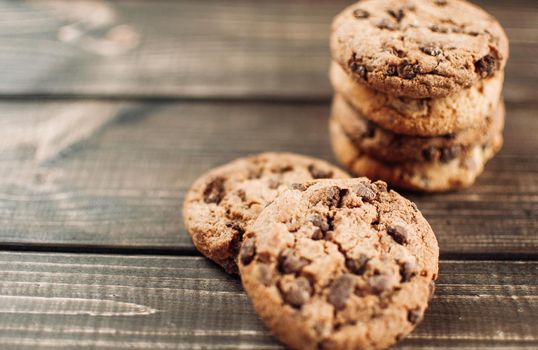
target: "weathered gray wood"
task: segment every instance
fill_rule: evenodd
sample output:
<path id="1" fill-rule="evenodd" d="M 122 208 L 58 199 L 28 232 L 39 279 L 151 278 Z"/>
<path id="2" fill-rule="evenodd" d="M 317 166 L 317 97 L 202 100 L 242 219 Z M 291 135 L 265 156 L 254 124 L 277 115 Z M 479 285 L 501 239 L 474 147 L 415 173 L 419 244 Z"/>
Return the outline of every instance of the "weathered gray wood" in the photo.
<path id="1" fill-rule="evenodd" d="M 260 1 L 238 0 L 232 2 L 215 0 L 151 1 L 63 1 L 41 0 L 18 2 L 3 0 L 0 4 L 0 77 L 0 95 L 56 94 L 73 95 L 116 96 L 267 97 L 325 99 L 332 93 L 327 79 L 329 25 L 332 17 L 352 1 Z M 508 101 L 531 101 L 535 99 L 535 82 L 538 77 L 538 67 L 535 59 L 538 55 L 538 3 L 531 0 L 522 1 L 477 1 L 502 22 L 511 40 L 511 57 L 506 74 L 506 93 Z"/>
<path id="2" fill-rule="evenodd" d="M 254 314 L 237 278 L 225 274 L 215 265 L 202 258 L 194 257 L 176 257 L 5 253 L 0 254 L 0 345 L 20 348 L 135 348 L 139 349 L 246 348 L 279 348 Z M 526 349 L 538 346 L 538 264 L 534 262 L 472 262 L 446 261 L 441 264 L 441 271 L 434 299 L 424 321 L 412 335 L 401 344 L 401 348 L 491 348 L 506 349 L 516 344 Z"/>
<path id="3" fill-rule="evenodd" d="M 326 127 L 329 106 L 324 104 L 242 103 L 142 103 L 84 102 L 0 103 L 0 232 L 0 245 L 27 244 L 54 246 L 148 248 L 167 250 L 193 251 L 193 247 L 183 227 L 180 215 L 183 195 L 194 179 L 210 168 L 244 155 L 270 150 L 297 152 L 332 160 Z M 459 192 L 436 195 L 406 194 L 414 199 L 437 233 L 443 254 L 503 254 L 522 253 L 535 255 L 538 250 L 538 161 L 538 139 L 535 135 L 538 125 L 534 104 L 508 104 L 506 143 L 501 153 L 488 164 L 486 171 L 472 188 Z M 76 134 L 84 125 L 81 111 L 88 107 L 88 118 L 103 113 L 116 121 L 80 143 L 59 153 L 44 163 L 36 161 L 36 147 L 31 140 L 39 139 L 37 130 L 50 119 L 74 110 L 81 124 L 71 131 Z"/>

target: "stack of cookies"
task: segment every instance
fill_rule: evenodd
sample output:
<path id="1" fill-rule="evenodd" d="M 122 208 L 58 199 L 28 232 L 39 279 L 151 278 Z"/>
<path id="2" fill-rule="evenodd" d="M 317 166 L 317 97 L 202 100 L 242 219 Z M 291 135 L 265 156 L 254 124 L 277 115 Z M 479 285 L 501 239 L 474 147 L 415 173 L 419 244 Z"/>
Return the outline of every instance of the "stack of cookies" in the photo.
<path id="1" fill-rule="evenodd" d="M 503 71 L 508 55 L 508 40 L 500 24 L 483 10 L 463 0 L 363 0 L 347 8 L 335 18 L 332 29 L 330 78 L 335 91 L 330 122 L 331 141 L 336 156 L 352 173 L 386 181 L 395 187 L 423 191 L 443 191 L 470 186 L 483 169 L 485 164 L 502 146 L 502 132 L 504 125 L 504 108 L 502 99 Z"/>
<path id="2" fill-rule="evenodd" d="M 381 349 L 386 348 L 412 331 L 422 319 L 433 293 L 438 271 L 438 245 L 432 229 L 414 204 L 393 191 L 389 191 L 383 181 L 372 182 L 366 178 L 351 178 L 342 170 L 321 160 L 289 153 L 265 153 L 237 160 L 209 171 L 195 182 L 186 196 L 183 209 L 184 223 L 196 247 L 205 255 L 231 273 L 240 273 L 243 285 L 256 311 L 272 333 L 292 349 Z"/>

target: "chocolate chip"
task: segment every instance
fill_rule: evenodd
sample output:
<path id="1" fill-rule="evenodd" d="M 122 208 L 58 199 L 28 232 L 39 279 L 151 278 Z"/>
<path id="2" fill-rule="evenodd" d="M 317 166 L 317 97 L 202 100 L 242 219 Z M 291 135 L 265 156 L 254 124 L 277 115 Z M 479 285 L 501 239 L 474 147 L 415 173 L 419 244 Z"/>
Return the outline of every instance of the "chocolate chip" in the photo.
<path id="1" fill-rule="evenodd" d="M 403 49 L 398 49 L 393 46 L 391 46 L 389 50 L 389 52 L 393 55 L 398 56 L 396 57 L 402 58 L 406 56 L 406 51 L 402 50 Z"/>
<path id="2" fill-rule="evenodd" d="M 413 260 L 408 260 L 400 263 L 400 268 L 401 282 L 409 282 L 413 276 L 414 277 L 416 274 L 416 265 Z"/>
<path id="3" fill-rule="evenodd" d="M 251 263 L 254 258 L 256 251 L 255 246 L 255 242 L 253 238 L 249 238 L 244 241 L 240 250 L 240 257 L 239 255 L 240 260 L 243 265 L 247 265 Z"/>
<path id="4" fill-rule="evenodd" d="M 313 214 L 309 215 L 308 220 L 310 222 L 315 226 L 319 228 L 323 233 L 327 232 L 330 228 L 327 218 L 328 217 L 324 217 L 317 214 Z"/>
<path id="5" fill-rule="evenodd" d="M 435 156 L 438 152 L 436 147 L 432 146 L 428 146 L 427 148 L 423 149 L 421 153 L 423 158 L 427 161 L 431 161 L 435 159 Z"/>
<path id="6" fill-rule="evenodd" d="M 369 120 L 368 119 L 366 127 L 366 131 L 363 133 L 363 137 L 366 138 L 372 138 L 375 136 L 376 130 L 377 128 L 375 124 Z"/>
<path id="7" fill-rule="evenodd" d="M 370 184 L 359 184 L 357 187 L 357 192 L 356 190 L 357 195 L 361 197 L 364 201 L 369 202 L 373 201 L 376 197 L 377 187 L 374 186 L 376 185 Z"/>
<path id="8" fill-rule="evenodd" d="M 246 201 L 246 192 L 242 189 L 240 189 L 236 191 L 237 196 L 242 200 L 240 201 Z"/>
<path id="9" fill-rule="evenodd" d="M 337 309 L 335 310 L 340 310 L 344 308 L 349 297 L 353 291 L 354 288 L 352 275 L 346 274 L 335 279 L 331 284 L 328 297 L 328 301 Z"/>
<path id="10" fill-rule="evenodd" d="M 244 232 L 245 232 L 243 228 L 239 225 L 236 223 L 229 223 L 225 225 L 233 231 L 233 237 L 231 241 L 229 247 L 229 251 L 233 254 L 231 255 L 236 256 L 239 252 Z"/>
<path id="11" fill-rule="evenodd" d="M 398 21 L 399 23 L 404 16 L 405 15 L 403 9 L 401 8 L 397 10 L 392 10 L 392 9 L 387 11 L 387 13 L 393 17 Z"/>
<path id="12" fill-rule="evenodd" d="M 428 45 L 421 47 L 421 50 L 425 53 L 432 56 L 436 56 L 442 54 L 442 50 L 439 47 L 432 44 L 431 44 L 429 45 Z"/>
<path id="13" fill-rule="evenodd" d="M 368 284 L 374 293 L 379 294 L 390 289 L 392 285 L 390 280 L 388 276 L 379 274 L 381 275 L 374 275 L 369 278 L 368 279 Z"/>
<path id="14" fill-rule="evenodd" d="M 329 231 L 333 231 L 334 229 L 333 218 L 329 216 L 327 216 L 327 222 L 329 226 Z"/>
<path id="15" fill-rule="evenodd" d="M 283 173 L 291 171 L 293 171 L 293 166 L 291 165 L 286 165 L 284 166 L 283 166 L 277 169 L 277 173 Z"/>
<path id="16" fill-rule="evenodd" d="M 391 21 L 384 18 L 380 21 L 378 22 L 377 27 L 380 29 L 394 30 L 396 29 L 396 25 Z"/>
<path id="17" fill-rule="evenodd" d="M 363 254 L 359 254 L 361 255 L 357 258 L 355 259 L 351 259 L 347 258 L 345 263 L 347 268 L 354 274 L 358 275 L 362 275 L 365 271 L 367 266 L 368 259 L 369 260 L 367 256 Z"/>
<path id="18" fill-rule="evenodd" d="M 433 32 L 442 33 L 446 33 L 449 31 L 446 28 L 442 27 L 439 26 L 434 24 L 428 28 Z"/>
<path id="19" fill-rule="evenodd" d="M 302 306 L 310 297 L 312 293 L 312 287 L 309 281 L 304 277 L 298 277 L 295 281 L 290 283 L 285 286 L 281 286 L 281 290 L 283 297 L 284 301 L 294 307 L 298 308 Z"/>
<path id="20" fill-rule="evenodd" d="M 350 67 L 351 71 L 360 77 L 361 79 L 366 80 L 367 80 L 367 74 L 368 74 L 366 66 L 359 64 L 355 62 L 350 63 Z"/>
<path id="21" fill-rule="evenodd" d="M 475 63 L 475 68 L 478 74 L 483 78 L 493 75 L 495 71 L 496 65 L 496 61 L 494 57 L 488 54 L 477 61 Z"/>
<path id="22" fill-rule="evenodd" d="M 259 179 L 262 175 L 262 169 L 258 168 L 254 169 L 249 169 L 248 179 Z"/>
<path id="23" fill-rule="evenodd" d="M 410 323 L 414 325 L 418 323 L 420 320 L 422 316 L 422 314 L 419 309 L 414 309 L 416 310 L 409 310 L 408 313 L 407 318 Z"/>
<path id="24" fill-rule="evenodd" d="M 216 177 L 206 185 L 206 187 L 203 192 L 204 202 L 207 203 L 212 203 L 219 204 L 224 196 L 225 189 L 224 186 L 225 179 L 222 177 Z"/>
<path id="25" fill-rule="evenodd" d="M 318 228 L 316 228 L 312 234 L 311 237 L 311 239 L 316 240 L 320 240 L 324 238 L 324 235 L 322 231 Z"/>
<path id="26" fill-rule="evenodd" d="M 291 189 L 296 190 L 298 190 L 302 192 L 306 190 L 308 188 L 304 185 L 299 183 L 294 183 L 291 185 Z"/>
<path id="27" fill-rule="evenodd" d="M 270 286 L 272 279 L 272 272 L 270 266 L 267 264 L 262 263 L 257 266 L 257 278 L 259 282 L 266 286 Z"/>
<path id="28" fill-rule="evenodd" d="M 480 33 L 476 31 L 469 31 L 471 32 L 467 32 L 465 33 L 471 36 L 476 36 L 480 35 Z"/>
<path id="29" fill-rule="evenodd" d="M 435 0 L 434 3 L 439 6 L 443 6 L 447 5 L 448 1 L 447 3 L 447 0 Z"/>
<path id="30" fill-rule="evenodd" d="M 441 148 L 440 160 L 443 162 L 447 162 L 457 157 L 461 154 L 463 149 L 461 145 L 455 145 L 451 147 Z"/>
<path id="31" fill-rule="evenodd" d="M 327 189 L 324 202 L 327 206 L 332 207 L 336 207 L 340 201 L 340 188 L 336 186 L 332 186 Z"/>
<path id="32" fill-rule="evenodd" d="M 361 9 L 357 9 L 353 11 L 353 16 L 357 19 L 364 19 L 369 17 L 369 13 L 366 11 Z"/>
<path id="33" fill-rule="evenodd" d="M 289 273 L 294 273 L 298 271 L 308 264 L 308 261 L 305 260 L 294 255 L 293 249 L 286 249 L 278 256 L 278 265 L 279 271 L 286 274 Z"/>
<path id="34" fill-rule="evenodd" d="M 307 167 L 309 172 L 314 179 L 328 178 L 332 178 L 333 174 L 333 170 L 325 170 L 317 168 L 315 165 L 311 164 Z"/>
<path id="35" fill-rule="evenodd" d="M 344 188 L 345 189 L 340 189 L 339 194 L 339 201 L 337 205 L 337 208 L 341 208 L 348 205 L 348 204 L 346 201 L 347 196 L 349 192 L 349 190 Z M 332 223 L 331 218 L 328 218 L 327 221 L 328 223 Z"/>
<path id="36" fill-rule="evenodd" d="M 417 64 L 404 63 L 398 67 L 398 71 L 399 75 L 400 76 L 405 79 L 412 79 L 416 77 L 416 76 L 420 71 L 420 66 L 421 65 Z"/>
<path id="37" fill-rule="evenodd" d="M 410 237 L 408 236 L 410 235 L 407 228 L 404 225 L 400 224 L 395 224 L 387 228 L 387 233 L 398 243 L 403 245 L 407 243 Z"/>
<path id="38" fill-rule="evenodd" d="M 398 74 L 397 69 L 398 68 L 394 65 L 389 65 L 387 69 L 386 74 L 388 76 L 396 76 Z"/>

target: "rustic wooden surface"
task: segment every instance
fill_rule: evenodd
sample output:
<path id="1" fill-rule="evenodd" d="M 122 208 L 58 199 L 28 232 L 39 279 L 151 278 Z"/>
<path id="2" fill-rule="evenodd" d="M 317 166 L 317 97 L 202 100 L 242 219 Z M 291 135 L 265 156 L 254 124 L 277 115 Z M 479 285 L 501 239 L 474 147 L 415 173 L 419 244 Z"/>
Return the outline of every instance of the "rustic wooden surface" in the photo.
<path id="1" fill-rule="evenodd" d="M 95 345 L 110 348 L 129 349 L 181 348 L 190 349 L 195 347 L 276 349 L 281 347 L 274 342 L 254 313 L 246 296 L 242 291 L 239 279 L 230 277 L 206 259 L 197 257 L 127 256 L 114 255 L 1 253 L 0 262 L 3 267 L 0 273 L 0 343 L 13 346 L 39 346 L 54 348 Z M 535 321 L 538 310 L 538 285 L 535 277 L 538 272 L 538 262 L 474 261 L 443 261 L 435 295 L 427 314 L 427 320 L 397 348 L 406 349 L 438 349 L 447 347 L 504 349 L 516 346 L 530 349 L 538 346 L 538 325 Z"/>
<path id="2" fill-rule="evenodd" d="M 0 29 L 4 34 L 0 43 L 2 54 L 0 58 L 0 92 L 9 95 L 87 95 L 110 96 L 223 98 L 266 97 L 313 99 L 326 98 L 332 94 L 325 74 L 329 63 L 328 35 L 331 18 L 352 1 L 332 1 L 286 0 L 266 1 L 244 0 L 225 1 L 213 0 L 185 0 L 177 1 L 159 0 L 93 1 L 89 2 L 36 0 L 19 3 L 4 0 L 0 6 Z M 532 0 L 494 1 L 477 1 L 501 21 L 511 39 L 511 63 L 507 68 L 506 96 L 511 100 L 531 101 L 535 99 L 535 82 L 538 77 L 538 34 L 535 29 L 538 18 L 538 2 Z"/>
<path id="3" fill-rule="evenodd" d="M 334 161 L 328 144 L 326 127 L 331 91 L 326 75 L 329 59 L 327 44 L 330 19 L 349 1 L 189 1 L 144 0 L 106 1 L 0 0 L 0 211 L 0 333 L 0 349 L 115 348 L 246 348 L 271 349 L 280 347 L 263 328 L 250 307 L 237 278 L 231 277 L 197 254 L 183 228 L 180 214 L 182 197 L 193 179 L 212 167 L 243 155 L 270 150 L 298 152 Z M 511 56 L 506 72 L 507 125 L 505 146 L 473 187 L 465 191 L 435 195 L 405 194 L 414 200 L 435 229 L 441 248 L 442 262 L 438 291 L 424 322 L 399 348 L 538 349 L 538 123 L 536 94 L 538 73 L 538 2 L 530 0 L 496 1 L 478 2 L 502 21 L 511 40 Z"/>
<path id="4" fill-rule="evenodd" d="M 55 245 L 81 247 L 85 246 L 154 248 L 176 251 L 194 251 L 193 246 L 183 227 L 180 212 L 183 195 L 195 178 L 208 169 L 237 157 L 266 150 L 292 151 L 332 160 L 326 127 L 328 111 L 328 104 L 236 102 L 191 103 L 185 102 L 152 103 L 99 102 L 0 103 L 5 127 L 0 129 L 0 140 L 28 140 L 28 145 L 11 146 L 7 151 L 0 153 L 0 199 L 0 245 Z M 538 154 L 537 119 L 534 111 L 510 105 L 505 148 L 488 166 L 486 172 L 470 190 L 440 195 L 409 195 L 417 204 L 434 228 L 445 256 L 452 257 L 459 254 L 536 254 L 538 245 Z M 37 137 L 37 142 L 30 134 L 51 119 L 67 111 L 82 111 L 82 118 L 120 114 L 115 121 L 75 147 L 59 153 L 57 157 L 36 162 L 36 154 L 55 154 L 57 137 Z M 33 128 L 19 128 L 29 123 L 37 126 Z"/>

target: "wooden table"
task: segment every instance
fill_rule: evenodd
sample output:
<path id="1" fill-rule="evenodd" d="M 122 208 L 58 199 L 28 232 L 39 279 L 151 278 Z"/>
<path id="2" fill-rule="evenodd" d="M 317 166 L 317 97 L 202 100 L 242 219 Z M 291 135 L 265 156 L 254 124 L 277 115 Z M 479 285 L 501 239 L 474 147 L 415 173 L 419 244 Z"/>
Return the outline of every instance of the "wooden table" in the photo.
<path id="1" fill-rule="evenodd" d="M 108 348 L 113 349 L 280 348 L 253 312 L 237 278 L 231 277 L 196 252 L 184 229 L 180 214 L 183 195 L 193 180 L 205 170 L 243 155 L 269 150 L 298 152 L 334 161 L 328 144 L 327 123 L 331 91 L 327 78 L 329 22 L 346 1 L 163 1 L 1 1 L 0 6 L 0 246 L 0 349 Z M 511 56 L 506 72 L 507 125 L 505 146 L 472 188 L 454 193 L 434 195 L 409 194 L 433 226 L 441 247 L 441 271 L 437 292 L 423 324 L 397 348 L 538 349 L 538 91 L 538 2 L 531 0 L 480 2 L 503 23 L 511 41 Z"/>

